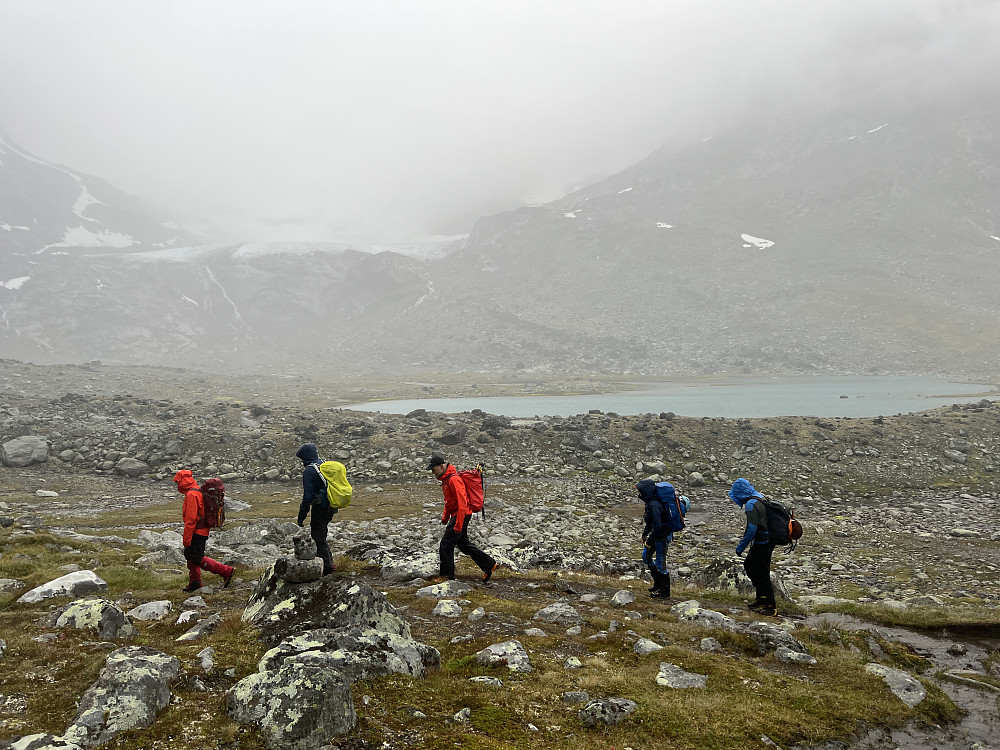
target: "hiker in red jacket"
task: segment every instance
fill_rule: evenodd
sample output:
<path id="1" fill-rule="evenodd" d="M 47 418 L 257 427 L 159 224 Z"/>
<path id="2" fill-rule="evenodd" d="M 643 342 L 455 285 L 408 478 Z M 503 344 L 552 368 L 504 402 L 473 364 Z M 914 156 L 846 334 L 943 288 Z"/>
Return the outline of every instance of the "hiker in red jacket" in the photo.
<path id="1" fill-rule="evenodd" d="M 433 456 L 428 467 L 441 482 L 445 503 L 441 523 L 447 527 L 439 545 L 440 564 L 440 575 L 431 581 L 436 582 L 455 579 L 455 568 L 454 551 L 455 547 L 470 557 L 483 571 L 483 583 L 488 582 L 498 565 L 497 561 L 474 545 L 468 538 L 468 525 L 472 517 L 469 513 L 465 485 L 454 466 L 450 465 L 441 456 Z"/>
<path id="2" fill-rule="evenodd" d="M 173 480 L 177 485 L 178 491 L 184 495 L 182 510 L 182 517 L 184 524 L 183 540 L 184 554 L 189 572 L 189 584 L 183 591 L 188 592 L 196 591 L 202 587 L 201 574 L 202 569 L 221 576 L 223 580 L 223 587 L 228 587 L 234 574 L 234 568 L 220 563 L 206 556 L 205 550 L 210 528 L 205 519 L 203 497 L 198 484 L 190 470 L 181 470 L 176 473 Z"/>

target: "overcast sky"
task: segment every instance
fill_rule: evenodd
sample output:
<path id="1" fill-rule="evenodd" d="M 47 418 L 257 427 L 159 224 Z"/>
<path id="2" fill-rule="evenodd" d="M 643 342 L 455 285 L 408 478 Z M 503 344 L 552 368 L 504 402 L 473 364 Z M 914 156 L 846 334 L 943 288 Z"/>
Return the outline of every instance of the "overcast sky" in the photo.
<path id="1" fill-rule="evenodd" d="M 412 239 L 436 233 L 467 231 L 474 216 L 562 195 L 565 190 L 625 168 L 672 138 L 718 132 L 760 106 L 846 100 L 861 86 L 908 86 L 995 74 L 1000 35 L 1000 3 L 995 0 L 606 0 L 351 0 L 107 0 L 0 0 L 0 128 L 38 157 L 102 177 L 124 190 L 186 218 L 203 218 L 242 239 Z"/>

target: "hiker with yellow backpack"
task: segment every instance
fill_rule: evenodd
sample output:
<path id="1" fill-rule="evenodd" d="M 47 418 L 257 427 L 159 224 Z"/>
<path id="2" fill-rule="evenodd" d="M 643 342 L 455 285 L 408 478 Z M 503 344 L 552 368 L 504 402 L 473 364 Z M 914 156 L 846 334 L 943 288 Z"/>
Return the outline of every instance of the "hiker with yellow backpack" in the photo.
<path id="1" fill-rule="evenodd" d="M 303 487 L 303 497 L 298 511 L 297 522 L 299 526 L 303 526 L 307 515 L 311 516 L 310 525 L 310 533 L 317 546 L 317 555 L 323 560 L 323 576 L 331 574 L 334 569 L 332 555 L 327 541 L 328 535 L 328 525 L 339 509 L 349 506 L 352 495 L 352 488 L 346 477 L 346 469 L 343 464 L 335 461 L 319 461 L 317 446 L 313 443 L 304 443 L 294 455 L 302 460 L 304 467 L 302 479 Z"/>

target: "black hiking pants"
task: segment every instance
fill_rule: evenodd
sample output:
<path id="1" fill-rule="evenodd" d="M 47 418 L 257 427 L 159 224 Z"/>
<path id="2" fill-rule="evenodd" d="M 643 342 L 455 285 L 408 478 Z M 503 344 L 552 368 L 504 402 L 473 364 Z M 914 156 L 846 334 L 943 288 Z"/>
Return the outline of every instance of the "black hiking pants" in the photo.
<path id="1" fill-rule="evenodd" d="M 744 570 L 755 587 L 757 600 L 771 607 L 777 606 L 770 576 L 771 561 L 774 549 L 774 544 L 769 542 L 765 543 L 753 542 L 744 562 Z"/>
<path id="2" fill-rule="evenodd" d="M 323 560 L 323 576 L 331 574 L 334 568 L 331 551 L 328 544 L 328 525 L 334 514 L 333 510 L 317 505 L 313 505 L 310 510 L 310 534 L 317 546 L 317 556 Z"/>
<path id="3" fill-rule="evenodd" d="M 454 551 L 456 547 L 462 552 L 472 558 L 476 565 L 486 573 L 492 570 L 496 562 L 492 557 L 477 547 L 469 540 L 468 535 L 469 526 L 472 519 L 471 516 L 466 516 L 462 531 L 457 533 L 454 528 L 455 524 L 455 518 L 449 521 L 439 546 L 440 564 L 440 575 L 453 580 L 455 576 L 455 560 Z"/>

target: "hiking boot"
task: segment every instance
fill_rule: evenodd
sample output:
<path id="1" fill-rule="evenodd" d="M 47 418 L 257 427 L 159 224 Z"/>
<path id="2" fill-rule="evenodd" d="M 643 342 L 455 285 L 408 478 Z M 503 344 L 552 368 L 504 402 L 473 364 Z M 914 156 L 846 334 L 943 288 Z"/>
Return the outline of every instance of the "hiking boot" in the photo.
<path id="1" fill-rule="evenodd" d="M 199 583 L 197 584 L 189 583 L 187 587 L 183 588 L 182 591 L 188 593 L 200 590 L 203 586 Z"/>
<path id="2" fill-rule="evenodd" d="M 428 579 L 428 583 L 433 584 L 438 584 L 446 582 L 453 579 L 443 575 L 439 575 Z"/>
<path id="3" fill-rule="evenodd" d="M 227 575 L 223 576 L 223 588 L 228 588 L 234 576 L 235 572 L 235 568 L 231 567 Z"/>
<path id="4" fill-rule="evenodd" d="M 492 566 L 488 571 L 484 572 L 482 579 L 483 583 L 488 583 L 496 569 L 500 566 L 498 562 L 494 562 Z"/>

